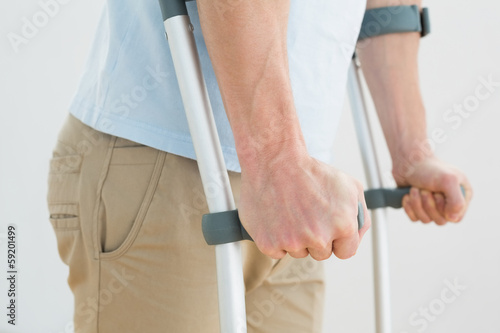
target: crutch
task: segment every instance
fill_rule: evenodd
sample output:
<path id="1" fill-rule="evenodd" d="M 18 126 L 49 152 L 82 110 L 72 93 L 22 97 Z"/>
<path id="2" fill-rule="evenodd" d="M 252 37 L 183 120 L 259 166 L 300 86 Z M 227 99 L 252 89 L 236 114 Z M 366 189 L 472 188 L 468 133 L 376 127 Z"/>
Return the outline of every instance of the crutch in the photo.
<path id="1" fill-rule="evenodd" d="M 385 209 L 373 209 L 372 214 L 372 253 L 374 281 L 376 330 L 377 333 L 392 333 L 389 257 Z M 348 94 L 359 146 L 360 147 L 366 179 L 369 188 L 376 189 L 381 188 L 383 184 L 368 115 L 363 92 L 360 82 L 360 66 L 354 54 L 348 73 Z M 366 11 L 362 24 L 359 40 L 390 33 L 420 31 L 422 37 L 430 33 L 430 22 L 427 8 L 423 8 L 421 15 L 417 6 L 395 6 L 373 9 Z M 367 198 L 367 205 L 372 198 Z M 398 198 L 399 204 L 402 201 Z"/>
<path id="2" fill-rule="evenodd" d="M 159 0 L 164 22 L 165 29 L 185 110 L 208 206 L 210 212 L 217 212 L 235 210 L 235 205 L 214 119 L 196 47 L 191 25 L 184 0 Z M 242 267 L 241 247 L 239 241 L 215 245 L 217 272 L 219 305 L 220 331 L 226 333 L 246 333 L 246 320 L 244 287 Z"/>
<path id="3" fill-rule="evenodd" d="M 165 28 L 193 142 L 210 213 L 204 216 L 202 224 L 204 235 L 208 244 L 215 245 L 217 268 L 220 326 L 222 333 L 246 332 L 245 302 L 240 245 L 238 241 L 251 238 L 241 225 L 236 210 L 208 96 L 188 15 L 184 0 L 159 0 Z M 365 193 L 368 207 L 373 209 L 388 206 L 401 207 L 401 197 L 410 190 L 406 189 L 375 189 Z M 389 302 L 388 298 L 382 302 L 377 302 L 377 306 L 389 307 L 385 312 L 377 311 L 377 323 L 380 314 L 385 313 L 383 325 L 377 324 L 377 332 L 382 333 L 390 332 Z M 363 106 L 361 91 L 357 90 L 357 104 Z M 363 224 L 362 208 L 358 213 L 358 226 Z M 369 127 L 366 121 L 358 130 L 367 131 Z M 388 283 L 382 286 L 383 293 L 388 292 Z M 375 255 L 387 255 L 386 250 L 378 251 Z M 364 164 L 368 167 L 376 166 L 376 158 L 372 158 L 374 164 Z M 360 144 L 364 147 L 371 147 L 371 143 L 367 144 Z M 385 273 L 376 276 L 386 278 Z M 380 296 L 380 292 L 376 292 L 376 297 Z M 359 84 L 352 85 L 359 89 Z M 384 331 L 378 329 L 383 327 Z"/>

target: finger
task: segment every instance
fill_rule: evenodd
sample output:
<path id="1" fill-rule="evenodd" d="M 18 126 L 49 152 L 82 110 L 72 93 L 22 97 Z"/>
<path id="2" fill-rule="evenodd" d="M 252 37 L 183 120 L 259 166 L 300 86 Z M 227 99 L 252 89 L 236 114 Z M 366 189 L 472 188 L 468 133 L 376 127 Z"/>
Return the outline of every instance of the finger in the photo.
<path id="1" fill-rule="evenodd" d="M 273 259 L 281 259 L 288 253 L 285 251 L 274 251 L 272 252 L 268 253 L 270 254 L 263 252 L 263 253 Z"/>
<path id="2" fill-rule="evenodd" d="M 332 251 L 338 259 L 346 259 L 350 258 L 355 255 L 359 245 L 359 237 L 357 229 L 357 222 L 355 228 L 348 227 L 338 233 L 341 237 L 336 237 L 333 242 Z"/>
<path id="3" fill-rule="evenodd" d="M 446 175 L 443 180 L 445 200 L 445 215 L 447 220 L 455 222 L 458 222 L 461 218 L 466 208 L 466 202 L 464 197 L 460 188 L 460 180 L 458 176 L 454 175 Z"/>
<path id="4" fill-rule="evenodd" d="M 402 203 L 404 209 L 409 218 L 414 222 L 418 221 L 418 219 L 411 206 L 409 195 L 405 195 L 403 198 Z"/>
<path id="5" fill-rule="evenodd" d="M 442 225 L 446 224 L 447 221 L 444 216 L 441 215 L 438 210 L 435 202 L 433 194 L 429 191 L 425 190 L 421 190 L 420 193 L 423 208 L 426 213 L 431 219 L 433 221 L 438 225 Z"/>
<path id="6" fill-rule="evenodd" d="M 305 249 L 299 250 L 287 251 L 290 256 L 294 258 L 303 258 L 308 256 L 309 254 L 309 253 L 308 249 L 304 248 Z"/>
<path id="7" fill-rule="evenodd" d="M 317 248 L 309 248 L 307 249 L 312 258 L 318 261 L 326 260 L 327 259 L 331 257 L 332 253 L 332 242 L 328 247 L 324 247 L 319 249 Z"/>
<path id="8" fill-rule="evenodd" d="M 342 259 L 348 259 L 354 256 L 356 253 L 359 245 L 358 236 L 354 237 L 337 239 L 333 242 L 332 251 L 337 258 Z"/>
<path id="9" fill-rule="evenodd" d="M 441 216 L 445 217 L 445 199 L 442 193 L 435 193 L 433 194 L 436 207 L 436 208 Z"/>
<path id="10" fill-rule="evenodd" d="M 358 200 L 352 210 L 344 217 L 345 220 L 350 222 L 343 225 L 335 231 L 332 246 L 332 252 L 340 259 L 348 259 L 355 255 L 362 237 L 371 225 L 371 220 L 367 209 L 362 185 L 358 182 L 357 184 L 358 188 Z M 364 216 L 364 223 L 362 228 L 358 229 L 359 202 L 363 203 L 362 204 Z"/>
<path id="11" fill-rule="evenodd" d="M 283 258 L 286 254 L 287 253 L 286 251 L 277 249 L 275 246 L 267 246 L 263 245 L 256 241 L 255 243 L 260 252 L 273 259 L 279 259 Z"/>
<path id="12" fill-rule="evenodd" d="M 412 187 L 410 191 L 410 204 L 418 220 L 422 221 L 424 223 L 428 223 L 432 221 L 423 208 L 420 194 L 420 190 L 418 188 Z"/>

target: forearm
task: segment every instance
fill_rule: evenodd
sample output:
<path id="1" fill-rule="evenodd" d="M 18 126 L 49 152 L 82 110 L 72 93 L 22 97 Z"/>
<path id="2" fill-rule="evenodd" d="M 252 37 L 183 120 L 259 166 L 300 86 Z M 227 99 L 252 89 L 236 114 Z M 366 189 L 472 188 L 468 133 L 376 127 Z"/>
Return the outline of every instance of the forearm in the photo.
<path id="1" fill-rule="evenodd" d="M 420 34 L 416 32 L 384 35 L 372 38 L 360 43 L 357 51 L 363 67 L 364 74 L 375 104 L 393 162 L 393 171 L 397 170 L 401 164 L 413 163 L 431 153 L 429 149 L 425 148 L 427 134 L 426 129 L 425 112 L 419 86 L 418 67 L 417 62 Z M 399 1 L 377 0 L 372 0 L 368 2 L 368 8 L 397 5 Z M 413 0 L 411 4 L 420 5 L 420 1 Z"/>
<path id="2" fill-rule="evenodd" d="M 216 74 L 224 105 L 231 125 L 242 170 L 251 170 L 258 167 L 256 163 L 265 161 L 267 156 L 273 156 L 278 149 L 283 153 L 290 151 L 291 155 L 297 149 L 306 151 L 294 105 L 288 70 L 286 43 L 286 33 L 288 20 L 289 0 L 259 0 L 251 1 L 199 0 L 198 4 L 202 28 L 208 51 Z"/>
<path id="3" fill-rule="evenodd" d="M 364 204 L 365 225 L 358 232 L 357 223 L 358 203 L 364 201 L 362 185 L 347 175 L 309 156 L 295 110 L 288 70 L 287 44 L 287 32 L 289 0 L 255 0 L 249 1 L 197 0 L 203 33 L 234 136 L 239 160 L 242 170 L 238 213 L 243 225 L 263 253 L 277 259 L 282 258 L 286 253 L 295 258 L 302 258 L 310 254 L 316 260 L 325 260 L 334 252 L 338 258 L 350 258 L 356 251 L 360 240 L 370 225 L 369 215 Z"/>

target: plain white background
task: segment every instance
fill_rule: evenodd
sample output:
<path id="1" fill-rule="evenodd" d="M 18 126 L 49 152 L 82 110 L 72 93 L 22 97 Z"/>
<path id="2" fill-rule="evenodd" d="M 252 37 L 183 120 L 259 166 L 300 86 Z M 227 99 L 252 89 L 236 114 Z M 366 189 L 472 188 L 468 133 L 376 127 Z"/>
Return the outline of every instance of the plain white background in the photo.
<path id="1" fill-rule="evenodd" d="M 465 220 L 461 224 L 441 227 L 411 223 L 401 211 L 388 211 L 388 221 L 394 332 L 401 333 L 425 332 L 486 333 L 500 332 L 500 286 L 500 259 L 498 198 L 500 159 L 498 152 L 500 113 L 500 86 L 496 85 L 488 98 L 479 100 L 474 97 L 482 79 L 500 82 L 500 3 L 492 0 L 464 1 L 442 0 L 427 4 L 431 10 L 433 33 L 422 40 L 420 54 L 421 83 L 427 110 L 429 132 L 441 128 L 447 137 L 445 141 L 435 145 L 435 154 L 465 171 L 474 186 L 475 196 Z M 8 40 L 8 32 L 20 33 L 23 17 L 30 18 L 41 10 L 37 0 L 26 0 L 21 2 L 1 2 L 0 8 L 0 308 L 0 332 L 71 333 L 72 297 L 66 284 L 67 268 L 60 262 L 45 203 L 46 179 L 50 154 L 86 58 L 103 1 L 61 1 L 60 10 L 31 38 L 15 52 Z M 325 310 L 325 332 L 374 332 L 374 320 L 371 251 L 371 238 L 366 237 L 356 257 L 345 262 L 331 258 L 327 263 L 327 304 Z M 7 286 L 6 281 L 6 229 L 11 222 L 17 225 L 19 250 L 18 311 L 18 326 L 6 325 Z M 364 180 L 363 171 L 347 104 L 336 145 L 337 166 Z M 375 131 L 386 186 L 393 185 L 389 176 L 391 165 L 380 130 L 376 126 Z M 448 110 L 464 104 L 471 110 L 461 115 L 452 111 L 447 115 L 457 117 L 452 121 L 444 119 Z M 451 295 L 446 284 L 455 281 L 466 289 Z M 441 301 L 444 294 L 449 303 Z M 427 318 L 420 311 L 428 311 Z"/>

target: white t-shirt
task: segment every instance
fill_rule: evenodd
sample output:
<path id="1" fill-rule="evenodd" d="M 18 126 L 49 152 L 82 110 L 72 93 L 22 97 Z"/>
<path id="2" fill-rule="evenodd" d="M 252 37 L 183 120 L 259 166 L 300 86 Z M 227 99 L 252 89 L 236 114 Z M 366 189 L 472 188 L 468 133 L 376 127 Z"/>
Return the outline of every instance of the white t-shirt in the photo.
<path id="1" fill-rule="evenodd" d="M 78 88 L 70 107 L 70 112 L 86 124 L 100 131 L 121 137 L 181 156 L 196 159 L 174 71 L 168 44 L 166 40 L 158 0 L 107 0 L 99 24 L 89 58 Z M 291 81 L 296 109 L 309 152 L 313 157 L 331 164 L 333 140 L 344 101 L 347 72 L 359 31 L 367 0 L 292 0 L 288 28 L 288 53 Z M 190 0 L 187 4 L 215 118 L 227 168 L 233 171 L 240 171 L 231 129 L 225 113 L 215 77 L 201 32 L 196 3 Z"/>

